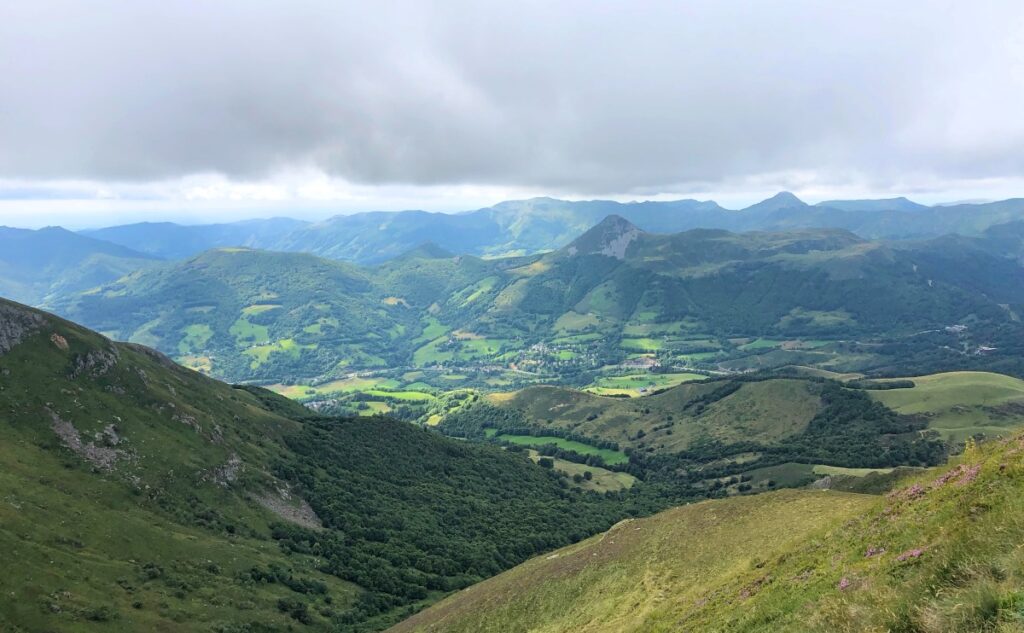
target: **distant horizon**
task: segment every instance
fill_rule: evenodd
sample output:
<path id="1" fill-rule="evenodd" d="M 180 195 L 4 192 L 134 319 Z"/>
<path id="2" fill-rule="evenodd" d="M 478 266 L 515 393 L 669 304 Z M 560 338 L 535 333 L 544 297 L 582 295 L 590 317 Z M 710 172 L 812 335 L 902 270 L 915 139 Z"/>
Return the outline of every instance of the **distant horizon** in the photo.
<path id="1" fill-rule="evenodd" d="M 621 204 L 640 204 L 654 202 L 675 202 L 687 200 L 716 203 L 726 211 L 740 211 L 782 193 L 791 193 L 805 203 L 812 206 L 831 201 L 866 201 L 904 199 L 928 207 L 946 207 L 967 204 L 985 204 L 1023 197 L 1024 195 L 1011 195 L 1004 197 L 979 197 L 948 199 L 927 193 L 919 198 L 905 194 L 891 193 L 871 195 L 831 196 L 807 196 L 788 190 L 778 190 L 773 193 L 725 194 L 725 199 L 743 203 L 724 204 L 714 197 L 697 193 L 690 195 L 682 194 L 675 196 L 659 195 L 650 197 L 608 196 L 582 197 L 538 194 L 524 197 L 502 198 L 492 203 L 475 206 L 432 208 L 430 204 L 419 207 L 339 209 L 335 207 L 323 208 L 242 206 L 221 209 L 171 210 L 144 209 L 140 210 L 95 211 L 71 208 L 65 211 L 13 213 L 4 211 L 4 206 L 14 205 L 14 200 L 0 198 L 0 227 L 34 230 L 50 227 L 59 227 L 74 231 L 86 231 L 117 226 L 148 223 L 170 223 L 185 226 L 198 226 L 278 219 L 297 220 L 312 223 L 322 222 L 334 217 L 356 215 L 366 213 L 390 213 L 419 212 L 449 214 L 469 213 L 511 202 L 520 202 L 538 199 L 550 199 L 571 202 L 615 202 Z"/>

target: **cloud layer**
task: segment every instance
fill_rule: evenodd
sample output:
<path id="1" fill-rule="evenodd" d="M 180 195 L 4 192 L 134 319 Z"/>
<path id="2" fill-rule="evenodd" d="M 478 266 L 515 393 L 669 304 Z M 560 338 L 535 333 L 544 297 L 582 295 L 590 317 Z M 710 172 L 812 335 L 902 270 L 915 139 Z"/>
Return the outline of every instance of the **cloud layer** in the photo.
<path id="1" fill-rule="evenodd" d="M 1024 168 L 1024 4 L 1017 2 L 527 2 L 411 2 L 407 3 L 134 1 L 58 2 L 39 0 L 0 7 L 0 178 L 27 181 L 154 182 L 213 172 L 239 181 L 259 181 L 287 171 L 310 170 L 361 186 L 473 186 L 518 187 L 591 195 L 713 188 L 722 183 L 767 183 L 912 189 L 928 182 L 1017 176 Z"/>

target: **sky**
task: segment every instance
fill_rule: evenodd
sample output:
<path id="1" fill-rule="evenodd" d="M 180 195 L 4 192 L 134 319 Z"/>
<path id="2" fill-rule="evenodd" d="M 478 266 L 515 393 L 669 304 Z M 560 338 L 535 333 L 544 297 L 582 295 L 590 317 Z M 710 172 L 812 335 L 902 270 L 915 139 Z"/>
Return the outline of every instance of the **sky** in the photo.
<path id="1" fill-rule="evenodd" d="M 311 219 L 364 210 L 468 210 L 515 198 L 548 195 L 573 199 L 712 199 L 735 209 L 787 189 L 809 201 L 904 195 L 923 203 L 1024 196 L 1024 8 L 1020 1 L 685 1 L 347 2 L 194 0 L 68 1 L 0 2 L 0 224 L 31 227 L 56 224 L 77 228 L 143 220 L 201 222 L 281 215 Z"/>

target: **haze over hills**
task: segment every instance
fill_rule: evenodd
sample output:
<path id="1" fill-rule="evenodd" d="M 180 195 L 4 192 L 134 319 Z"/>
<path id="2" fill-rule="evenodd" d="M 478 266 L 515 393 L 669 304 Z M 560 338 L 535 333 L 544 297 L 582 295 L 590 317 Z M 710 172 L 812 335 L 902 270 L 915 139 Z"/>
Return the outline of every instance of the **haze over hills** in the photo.
<path id="1" fill-rule="evenodd" d="M 425 242 L 432 242 L 453 253 L 492 256 L 535 253 L 560 248 L 610 214 L 620 215 L 647 232 L 672 233 L 698 228 L 738 231 L 814 228 L 843 228 L 869 239 L 905 239 L 934 237 L 949 233 L 977 236 L 991 226 L 1024 218 L 1024 199 L 927 207 L 905 199 L 829 201 L 810 206 L 792 194 L 785 192 L 739 211 L 728 210 L 711 201 L 683 200 L 660 202 L 569 201 L 546 198 L 503 202 L 490 207 L 458 214 L 430 213 L 420 211 L 359 213 L 337 216 L 315 223 L 284 219 L 256 220 L 227 224 L 183 226 L 166 223 L 147 223 L 92 230 L 83 233 L 167 259 L 181 259 L 215 247 L 242 246 L 272 250 L 308 252 L 325 257 L 372 265 L 401 254 Z"/>
<path id="2" fill-rule="evenodd" d="M 1012 254 L 993 253 L 982 237 L 890 244 L 865 240 L 847 231 L 832 229 L 739 233 L 702 229 L 667 235 L 644 232 L 621 216 L 610 216 L 565 247 L 543 255 L 494 259 L 452 255 L 438 246 L 424 246 L 375 267 L 361 267 L 304 254 L 225 248 L 132 274 L 94 290 L 54 298 L 49 304 L 58 312 L 117 338 L 148 344 L 216 375 L 236 380 L 335 377 L 354 370 L 474 364 L 513 366 L 532 345 L 570 345 L 585 367 L 622 361 L 630 351 L 655 353 L 666 363 L 683 363 L 687 353 L 717 351 L 726 339 L 758 338 L 826 340 L 864 336 L 893 341 L 917 333 L 972 322 L 971 331 L 995 340 L 1017 324 L 1012 306 L 1024 303 L 1024 279 Z M 986 338 L 973 344 L 998 347 Z M 1004 353 L 995 349 L 989 363 Z"/>
<path id="3" fill-rule="evenodd" d="M 40 304 L 55 296 L 65 296 L 115 280 L 128 273 L 150 267 L 158 259 L 152 255 L 115 244 L 77 234 L 59 227 L 49 227 L 34 231 L 30 230 L 0 227 L 0 296 L 32 304 Z"/>

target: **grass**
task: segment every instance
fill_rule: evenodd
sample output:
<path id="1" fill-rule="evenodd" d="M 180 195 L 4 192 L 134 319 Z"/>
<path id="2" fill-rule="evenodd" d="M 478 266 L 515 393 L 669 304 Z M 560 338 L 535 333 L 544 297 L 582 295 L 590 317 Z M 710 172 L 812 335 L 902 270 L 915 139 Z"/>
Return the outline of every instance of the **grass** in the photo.
<path id="1" fill-rule="evenodd" d="M 516 435 L 498 434 L 491 436 L 501 440 L 525 446 L 541 446 L 549 444 L 553 444 L 565 450 L 571 450 L 581 454 L 599 456 L 609 465 L 616 465 L 628 462 L 628 457 L 624 452 L 608 449 L 603 449 L 580 442 L 552 436 L 538 436 Z"/>
<path id="2" fill-rule="evenodd" d="M 621 348 L 627 350 L 633 350 L 645 352 L 653 352 L 661 350 L 664 346 L 665 342 L 661 339 L 647 338 L 623 338 L 620 344 Z"/>
<path id="3" fill-rule="evenodd" d="M 270 339 L 268 326 L 254 324 L 243 317 L 236 320 L 229 329 L 229 333 L 235 337 L 238 345 L 243 346 L 267 343 Z"/>
<path id="4" fill-rule="evenodd" d="M 282 307 L 280 304 L 254 304 L 246 307 L 242 309 L 242 316 L 249 316 L 261 314 L 271 310 L 278 309 Z"/>
<path id="5" fill-rule="evenodd" d="M 556 321 L 554 325 L 554 329 L 556 333 L 563 333 L 583 330 L 590 327 L 599 325 L 600 321 L 599 317 L 594 314 L 581 314 L 574 311 L 570 311 L 561 315 Z"/>
<path id="6" fill-rule="evenodd" d="M 759 338 L 758 339 L 742 345 L 737 348 L 743 351 L 761 350 L 766 349 L 771 349 L 779 347 L 784 342 L 782 341 Z"/>
<path id="7" fill-rule="evenodd" d="M 685 382 L 664 392 L 639 398 L 610 398 L 571 389 L 551 386 L 532 386 L 511 394 L 489 395 L 488 400 L 494 405 L 519 409 L 530 425 L 571 430 L 579 435 L 617 442 L 620 446 L 669 453 L 688 449 L 697 440 L 730 443 L 745 441 L 776 443 L 804 430 L 819 409 L 820 399 L 811 383 L 803 380 L 777 379 L 743 384 L 738 390 L 704 408 L 696 415 L 687 413 L 689 403 L 716 389 L 716 384 L 699 381 Z"/>
<path id="8" fill-rule="evenodd" d="M 273 343 L 264 345 L 256 345 L 244 351 L 244 354 L 253 358 L 249 366 L 254 369 L 267 362 L 271 354 L 284 354 L 294 359 L 298 359 L 303 349 L 317 349 L 316 343 L 302 345 L 297 343 L 294 339 L 283 339 Z"/>
<path id="9" fill-rule="evenodd" d="M 640 390 L 650 391 L 678 385 L 687 382 L 698 381 L 706 379 L 705 375 L 686 372 L 681 373 L 647 373 L 600 377 L 584 390 L 599 395 L 625 395 L 634 396 L 641 395 Z"/>
<path id="10" fill-rule="evenodd" d="M 740 497 L 677 508 L 646 519 L 621 522 L 604 534 L 535 559 L 446 600 L 392 629 L 394 633 L 441 631 L 448 633 L 496 633 L 506 631 L 595 631 L 606 632 L 645 631 L 714 631 L 722 628 L 681 625 L 684 615 L 698 610 L 698 606 L 716 598 L 736 603 L 741 590 L 730 587 L 727 595 L 722 595 L 722 582 L 753 569 L 758 562 L 772 560 L 838 520 L 854 517 L 872 504 L 869 498 L 825 492 L 801 493 L 788 491 L 755 497 Z M 747 609 L 734 607 L 739 615 Z"/>
<path id="11" fill-rule="evenodd" d="M 578 486 L 582 489 L 601 493 L 608 492 L 613 492 L 630 488 L 636 483 L 636 478 L 627 473 L 617 472 L 598 467 L 581 464 L 565 460 L 554 458 L 554 470 L 568 479 L 571 486 Z M 574 481 L 573 476 L 577 474 L 584 477 L 584 473 L 590 471 L 592 478 L 588 480 L 584 478 L 580 483 Z M 534 461 L 538 461 L 541 456 L 537 451 L 529 450 L 529 455 Z"/>
<path id="12" fill-rule="evenodd" d="M 533 560 L 437 604 L 394 628 L 394 633 L 425 631 L 440 633 L 519 631 L 578 631 L 667 633 L 671 631 L 800 632 L 1010 633 L 1024 631 L 1024 550 L 1018 545 L 1024 541 L 1024 438 L 969 448 L 955 467 L 926 471 L 889 496 L 873 496 L 826 491 L 790 490 L 698 503 L 639 520 L 623 522 L 602 535 Z"/>
<path id="13" fill-rule="evenodd" d="M 454 359 L 454 352 L 438 349 L 441 345 L 447 342 L 447 337 L 441 336 L 426 344 L 416 350 L 413 355 L 413 364 L 416 366 L 430 366 Z"/>
<path id="14" fill-rule="evenodd" d="M 178 352 L 184 355 L 203 350 L 213 334 L 212 328 L 206 324 L 191 324 L 183 329 L 184 336 L 178 345 Z"/>
<path id="15" fill-rule="evenodd" d="M 1024 425 L 1024 381 L 1004 375 L 984 372 L 951 372 L 912 378 L 915 385 L 912 389 L 897 389 L 868 392 L 877 400 L 901 413 L 925 415 L 929 421 L 929 426 L 951 441 L 961 441 L 978 433 L 990 436 L 1006 435 L 1016 428 Z"/>
<path id="16" fill-rule="evenodd" d="M 824 465 L 815 465 L 813 468 L 813 473 L 819 475 L 844 475 L 856 477 L 864 477 L 872 473 L 878 473 L 887 474 L 893 472 L 894 468 L 852 468 Z"/>
<path id="17" fill-rule="evenodd" d="M 321 396 L 335 394 L 369 390 L 374 388 L 393 389 L 400 387 L 400 383 L 392 379 L 380 377 L 351 377 L 332 381 L 313 386 L 301 384 L 293 385 L 273 384 L 266 387 L 283 396 L 294 399 L 301 399 L 316 395 Z"/>
<path id="18" fill-rule="evenodd" d="M 437 399 L 432 394 L 419 391 L 387 391 L 376 389 L 373 389 L 362 392 L 369 395 L 382 398 L 392 398 L 398 400 L 413 402 L 428 402 Z"/>

